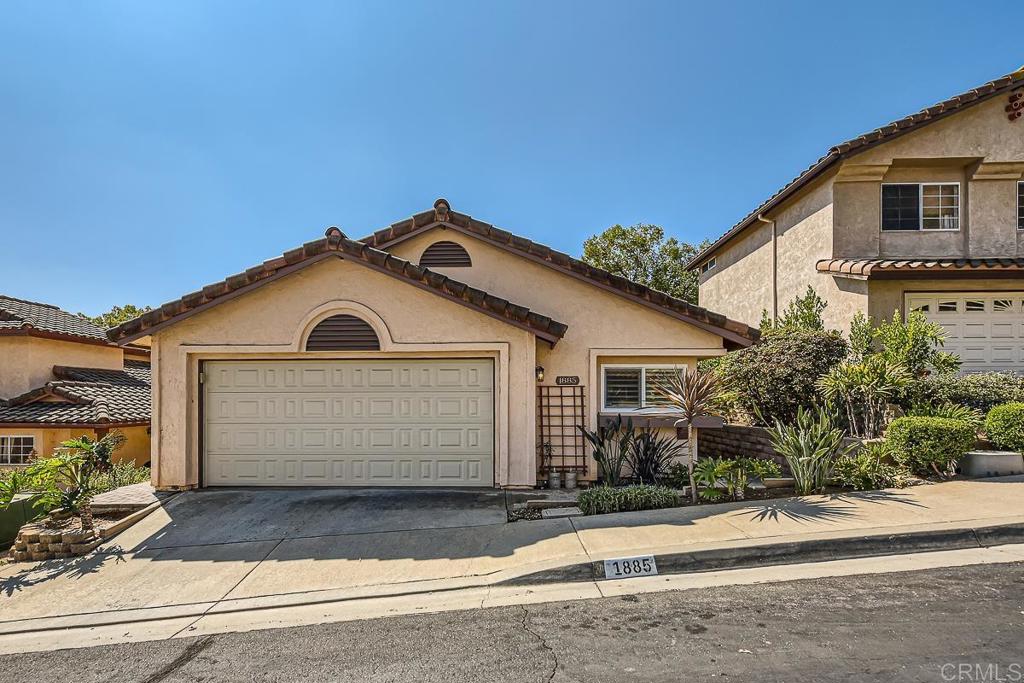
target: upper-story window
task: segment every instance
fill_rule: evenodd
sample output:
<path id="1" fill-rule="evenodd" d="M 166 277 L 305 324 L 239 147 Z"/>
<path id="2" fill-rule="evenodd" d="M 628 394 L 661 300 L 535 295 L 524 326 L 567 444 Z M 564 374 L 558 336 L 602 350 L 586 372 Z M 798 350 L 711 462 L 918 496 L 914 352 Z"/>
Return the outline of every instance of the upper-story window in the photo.
<path id="1" fill-rule="evenodd" d="M 882 184 L 881 202 L 882 206 L 882 231 L 932 230 L 942 230 L 955 231 L 960 229 L 960 183 L 906 183 L 890 184 Z"/>
<path id="2" fill-rule="evenodd" d="M 1022 181 L 1017 183 L 1017 224 L 1018 230 L 1024 230 L 1024 181 Z"/>
<path id="3" fill-rule="evenodd" d="M 700 265 L 699 270 L 701 274 L 707 273 L 708 272 L 716 267 L 716 257 L 711 258 Z"/>

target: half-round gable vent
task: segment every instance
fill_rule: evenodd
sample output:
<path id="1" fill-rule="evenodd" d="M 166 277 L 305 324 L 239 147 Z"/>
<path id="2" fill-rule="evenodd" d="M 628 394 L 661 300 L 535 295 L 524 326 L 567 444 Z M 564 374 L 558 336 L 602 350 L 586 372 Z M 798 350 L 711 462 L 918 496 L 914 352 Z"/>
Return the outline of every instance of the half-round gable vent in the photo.
<path id="1" fill-rule="evenodd" d="M 439 241 L 429 246 L 423 253 L 418 265 L 426 267 L 468 267 L 472 265 L 470 257 L 464 247 L 457 243 L 450 241 Z"/>
<path id="2" fill-rule="evenodd" d="M 306 351 L 353 350 L 380 350 L 380 342 L 374 329 L 365 321 L 355 316 L 346 314 L 338 314 L 325 319 L 316 325 L 307 338 L 306 345 Z"/>

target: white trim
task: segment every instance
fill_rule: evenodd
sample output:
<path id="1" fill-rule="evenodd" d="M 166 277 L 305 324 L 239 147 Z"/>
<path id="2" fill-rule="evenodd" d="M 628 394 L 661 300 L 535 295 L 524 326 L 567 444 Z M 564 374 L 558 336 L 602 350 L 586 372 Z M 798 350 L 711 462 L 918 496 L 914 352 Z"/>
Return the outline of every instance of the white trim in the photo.
<path id="1" fill-rule="evenodd" d="M 13 454 L 9 452 L 10 444 L 10 439 L 26 439 L 30 440 L 30 451 L 26 454 L 19 454 L 19 457 L 31 458 L 32 454 L 36 451 L 36 436 L 33 434 L 0 434 L 0 444 L 6 443 L 8 447 L 8 452 L 4 452 L 3 448 L 0 446 L 0 465 L 4 466 L 15 467 L 25 466 L 29 462 L 11 462 L 10 459 Z"/>
<path id="2" fill-rule="evenodd" d="M 952 233 L 961 231 L 963 214 L 962 189 L 960 181 L 936 181 L 922 182 L 908 181 L 906 182 L 884 182 L 880 184 L 879 205 L 879 231 L 886 233 L 911 233 L 916 232 L 939 233 L 943 232 Z M 897 186 L 899 185 L 916 185 L 918 189 L 918 226 L 915 230 L 901 229 L 884 229 L 884 208 L 882 190 L 885 186 Z M 939 186 L 948 186 L 957 185 L 957 228 L 924 228 L 924 196 L 923 191 L 924 187 Z"/>

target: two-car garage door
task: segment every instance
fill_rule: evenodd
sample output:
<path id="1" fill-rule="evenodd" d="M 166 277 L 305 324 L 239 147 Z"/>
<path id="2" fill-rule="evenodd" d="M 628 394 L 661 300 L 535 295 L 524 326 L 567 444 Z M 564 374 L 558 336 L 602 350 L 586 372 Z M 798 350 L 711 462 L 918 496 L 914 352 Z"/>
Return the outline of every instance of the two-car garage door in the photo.
<path id="1" fill-rule="evenodd" d="M 204 484 L 208 486 L 492 486 L 494 475 L 494 396 L 493 361 L 485 359 L 331 360 L 209 361 L 204 364 Z"/>

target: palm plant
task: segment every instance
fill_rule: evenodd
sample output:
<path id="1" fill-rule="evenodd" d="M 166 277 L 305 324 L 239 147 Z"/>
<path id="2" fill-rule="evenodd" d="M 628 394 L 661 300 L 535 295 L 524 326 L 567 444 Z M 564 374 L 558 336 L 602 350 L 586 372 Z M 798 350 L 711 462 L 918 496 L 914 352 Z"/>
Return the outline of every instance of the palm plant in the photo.
<path id="1" fill-rule="evenodd" d="M 813 412 L 802 407 L 798 411 L 795 426 L 787 425 L 776 419 L 774 425 L 767 428 L 774 450 L 785 458 L 795 482 L 797 495 L 807 495 L 824 491 L 831 477 L 834 464 L 837 458 L 848 455 L 855 449 L 854 445 L 843 447 L 844 431 L 835 426 L 832 415 L 823 408 L 816 408 Z"/>
<path id="2" fill-rule="evenodd" d="M 624 420 L 621 414 L 603 424 L 598 424 L 597 429 L 592 431 L 586 429 L 581 425 L 576 426 L 592 448 L 592 454 L 597 464 L 599 477 L 607 486 L 618 486 L 621 481 L 623 464 L 629 459 L 635 432 L 631 418 Z"/>
<path id="3" fill-rule="evenodd" d="M 661 376 L 654 382 L 654 389 L 664 397 L 671 406 L 677 410 L 688 423 L 687 439 L 690 455 L 687 468 L 690 482 L 692 502 L 697 503 L 697 490 L 693 472 L 698 457 L 697 444 L 693 422 L 695 418 L 711 415 L 713 410 L 718 407 L 725 395 L 725 388 L 719 376 L 714 370 L 694 369 L 682 367 Z"/>

